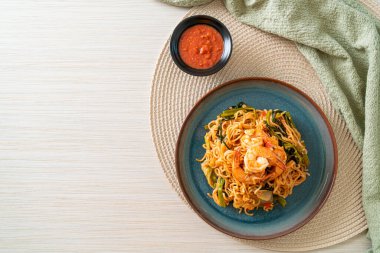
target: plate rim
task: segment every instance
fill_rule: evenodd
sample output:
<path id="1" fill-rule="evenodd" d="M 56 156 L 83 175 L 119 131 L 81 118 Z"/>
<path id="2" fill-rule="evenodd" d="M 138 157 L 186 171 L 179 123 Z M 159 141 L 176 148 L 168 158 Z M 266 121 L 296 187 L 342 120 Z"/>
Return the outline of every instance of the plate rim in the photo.
<path id="1" fill-rule="evenodd" d="M 208 224 L 217 230 L 228 235 L 241 239 L 256 240 L 266 240 L 280 237 L 295 231 L 309 222 L 321 209 L 327 201 L 334 186 L 338 168 L 338 153 L 336 139 L 330 123 L 322 109 L 304 92 L 290 84 L 286 82 L 272 78 L 264 77 L 244 77 L 227 81 L 211 89 L 197 101 L 187 115 L 183 122 L 179 133 L 177 139 L 175 150 L 175 158 L 176 176 L 180 186 L 181 190 L 184 195 L 187 202 L 198 216 Z M 243 81 L 266 81 L 275 83 L 279 85 L 284 86 L 294 91 L 307 99 L 318 112 L 326 125 L 333 145 L 333 151 L 334 161 L 332 179 L 322 200 L 307 218 L 296 224 L 290 228 L 273 234 L 261 236 L 253 235 L 243 235 L 223 228 L 208 219 L 192 201 L 181 179 L 181 173 L 179 159 L 179 146 L 183 136 L 184 130 L 188 123 L 191 117 L 195 112 L 203 101 L 217 91 L 225 87 L 234 85 Z"/>

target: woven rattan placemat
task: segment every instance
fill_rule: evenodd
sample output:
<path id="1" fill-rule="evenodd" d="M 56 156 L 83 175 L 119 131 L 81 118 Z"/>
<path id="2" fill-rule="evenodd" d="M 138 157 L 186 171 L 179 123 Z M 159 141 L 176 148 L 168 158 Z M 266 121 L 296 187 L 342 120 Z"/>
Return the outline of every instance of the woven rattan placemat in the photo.
<path id="1" fill-rule="evenodd" d="M 184 73 L 175 65 L 170 56 L 168 42 L 164 46 L 156 67 L 151 92 L 151 121 L 152 133 L 158 156 L 166 176 L 176 192 L 186 202 L 180 188 L 176 177 L 174 153 L 177 137 L 184 119 L 196 101 L 212 88 L 226 81 L 243 77 L 268 77 L 288 82 L 308 94 L 321 108 L 325 113 L 333 127 L 338 146 L 339 163 L 337 176 L 333 190 L 327 202 L 317 215 L 303 227 L 285 236 L 269 240 L 241 240 L 245 243 L 268 249 L 286 251 L 298 251 L 315 249 L 333 245 L 348 239 L 365 230 L 367 226 L 361 200 L 361 186 L 362 154 L 355 144 L 343 120 L 339 114 L 332 106 L 315 72 L 293 42 L 261 31 L 241 23 L 228 13 L 223 4 L 217 0 L 207 5 L 192 8 L 186 16 L 202 14 L 213 16 L 222 21 L 230 31 L 233 38 L 234 46 L 232 57 L 226 67 L 221 71 L 214 75 L 206 77 L 195 77 Z M 380 10 L 374 1 L 362 1 L 376 16 L 380 17 Z"/>

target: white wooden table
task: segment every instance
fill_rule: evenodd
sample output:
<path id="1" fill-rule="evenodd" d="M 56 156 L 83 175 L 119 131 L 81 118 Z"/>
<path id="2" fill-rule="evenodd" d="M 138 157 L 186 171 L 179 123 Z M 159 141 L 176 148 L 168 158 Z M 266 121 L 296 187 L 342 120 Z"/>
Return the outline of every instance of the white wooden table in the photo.
<path id="1" fill-rule="evenodd" d="M 149 117 L 149 102 L 151 81 L 156 61 L 163 45 L 174 27 L 187 10 L 168 6 L 157 1 L 125 0 L 37 0 L 33 1 L 3 0 L 0 4 L 0 226 L 0 253 L 43 252 L 219 252 L 269 252 L 265 250 L 250 247 L 215 230 L 204 222 L 180 200 L 167 181 L 156 156 L 150 132 Z M 363 232 L 358 236 L 341 244 L 314 252 L 364 252 L 370 245 Z"/>

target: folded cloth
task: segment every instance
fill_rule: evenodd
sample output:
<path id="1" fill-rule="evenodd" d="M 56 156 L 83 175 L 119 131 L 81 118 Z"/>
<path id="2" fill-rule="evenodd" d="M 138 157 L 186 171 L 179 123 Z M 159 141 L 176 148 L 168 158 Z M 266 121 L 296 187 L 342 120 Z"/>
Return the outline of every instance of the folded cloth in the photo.
<path id="1" fill-rule="evenodd" d="M 375 18 L 364 8 L 354 0 L 327 0 L 313 1 L 305 0 L 289 1 L 267 0 L 225 0 L 225 6 L 239 21 L 270 33 L 286 38 L 295 42 L 301 52 L 314 68 L 325 88 L 334 106 L 343 116 L 354 139 L 363 152 L 363 203 L 372 242 L 372 252 L 380 252 L 380 101 L 380 22 Z M 207 3 L 211 0 L 161 0 L 167 3 L 178 6 L 193 6 Z"/>

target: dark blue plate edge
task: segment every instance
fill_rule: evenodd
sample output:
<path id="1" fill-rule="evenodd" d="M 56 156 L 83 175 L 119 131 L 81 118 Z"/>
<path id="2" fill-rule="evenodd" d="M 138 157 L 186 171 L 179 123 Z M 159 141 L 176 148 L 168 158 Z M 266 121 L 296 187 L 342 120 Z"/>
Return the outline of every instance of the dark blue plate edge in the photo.
<path id="1" fill-rule="evenodd" d="M 220 231 L 231 236 L 238 238 L 252 240 L 262 240 L 271 239 L 289 234 L 303 226 L 311 220 L 321 209 L 327 200 L 332 190 L 336 177 L 338 166 L 338 154 L 336 140 L 331 126 L 326 116 L 319 106 L 305 93 L 297 88 L 285 82 L 271 78 L 261 77 L 246 77 L 242 78 L 231 80 L 217 86 L 209 91 L 201 98 L 195 104 L 186 117 L 179 133 L 176 145 L 175 156 L 176 175 L 181 189 L 187 201 L 193 210 L 207 223 L 211 226 Z M 296 224 L 292 227 L 283 231 L 269 235 L 261 236 L 252 236 L 240 234 L 230 231 L 219 226 L 215 223 L 209 220 L 192 201 L 188 194 L 181 177 L 181 172 L 179 158 L 180 160 L 179 153 L 182 137 L 187 124 L 188 124 L 191 117 L 205 99 L 215 92 L 227 86 L 233 85 L 242 81 L 266 81 L 275 83 L 286 87 L 300 94 L 310 102 L 319 113 L 326 125 L 333 145 L 334 155 L 334 161 L 332 179 L 327 187 L 328 189 L 323 198 L 310 215 L 305 219 Z"/>

